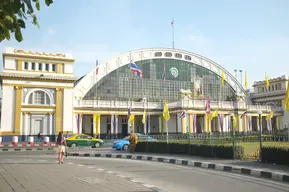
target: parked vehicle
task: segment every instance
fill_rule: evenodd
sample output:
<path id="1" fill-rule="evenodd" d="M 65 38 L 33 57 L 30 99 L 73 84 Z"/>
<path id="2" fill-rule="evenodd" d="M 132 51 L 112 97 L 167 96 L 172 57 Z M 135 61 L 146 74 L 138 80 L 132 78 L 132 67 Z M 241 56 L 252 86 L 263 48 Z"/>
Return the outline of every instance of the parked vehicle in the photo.
<path id="1" fill-rule="evenodd" d="M 117 150 L 124 150 L 124 151 L 128 150 L 129 146 L 129 139 L 130 135 L 122 139 L 118 140 L 114 142 L 112 148 L 116 149 Z M 155 141 L 158 140 L 150 136 L 138 133 L 136 133 L 137 137 L 138 137 L 138 141 Z"/>
<path id="2" fill-rule="evenodd" d="M 71 137 L 66 139 L 67 146 L 71 147 L 84 146 L 89 146 L 97 148 L 104 144 L 103 140 L 96 138 L 94 138 L 88 135 L 84 134 L 77 134 Z"/>

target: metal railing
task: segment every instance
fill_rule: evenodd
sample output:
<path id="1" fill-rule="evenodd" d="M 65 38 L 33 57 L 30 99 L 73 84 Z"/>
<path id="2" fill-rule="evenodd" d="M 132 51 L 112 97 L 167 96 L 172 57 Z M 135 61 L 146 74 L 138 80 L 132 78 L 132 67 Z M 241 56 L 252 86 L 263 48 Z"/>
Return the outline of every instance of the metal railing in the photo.
<path id="1" fill-rule="evenodd" d="M 74 107 L 81 107 L 104 108 L 113 108 L 126 109 L 130 107 L 144 109 L 142 108 L 151 109 L 155 109 L 162 110 L 163 106 L 162 102 L 151 102 L 149 101 L 143 102 L 127 101 L 111 100 L 74 100 Z M 252 112 L 262 111 L 269 112 L 273 111 L 282 112 L 284 108 L 280 107 L 267 105 L 261 106 L 263 105 L 248 105 L 244 102 L 219 101 L 211 101 L 210 105 L 212 109 L 218 109 L 235 110 L 233 109 L 246 110 Z M 180 108 L 205 108 L 206 104 L 206 101 L 200 100 L 182 100 L 169 103 L 169 109 Z"/>

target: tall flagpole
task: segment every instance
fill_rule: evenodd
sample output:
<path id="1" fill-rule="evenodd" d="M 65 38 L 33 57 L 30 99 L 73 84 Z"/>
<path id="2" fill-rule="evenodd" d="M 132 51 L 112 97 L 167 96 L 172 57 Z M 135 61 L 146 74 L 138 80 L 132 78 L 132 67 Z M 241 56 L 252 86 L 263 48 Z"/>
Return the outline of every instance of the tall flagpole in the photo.
<path id="1" fill-rule="evenodd" d="M 97 102 L 98 104 L 97 91 L 97 77 L 99 69 L 99 65 L 98 60 L 96 60 L 96 64 L 95 68 L 96 68 L 95 72 L 94 76 L 95 74 L 95 99 Z M 98 125 L 96 123 L 98 122 L 95 122 L 95 126 L 93 133 L 93 137 L 95 137 L 96 139 L 96 135 L 98 138 L 100 135 L 100 134 L 99 132 L 97 136 L 96 134 L 96 130 L 95 129 L 98 129 Z M 93 122 L 94 120 L 94 114 L 93 116 Z"/>
<path id="2" fill-rule="evenodd" d="M 172 47 L 174 50 L 174 20 L 171 21 L 172 31 Z"/>

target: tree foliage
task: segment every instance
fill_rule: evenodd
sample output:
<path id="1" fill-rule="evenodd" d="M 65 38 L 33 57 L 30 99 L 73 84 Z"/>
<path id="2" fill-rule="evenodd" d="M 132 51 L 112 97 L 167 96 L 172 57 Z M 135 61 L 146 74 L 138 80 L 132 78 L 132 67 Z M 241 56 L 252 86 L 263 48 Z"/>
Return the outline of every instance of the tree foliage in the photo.
<path id="1" fill-rule="evenodd" d="M 5 39 L 10 40 L 12 32 L 13 34 L 14 32 L 15 39 L 19 42 L 20 42 L 24 39 L 23 38 L 21 30 L 26 28 L 26 22 L 30 22 L 35 25 L 39 28 L 39 26 L 37 18 L 35 14 L 35 7 L 39 12 L 40 8 L 40 4 L 39 0 L 0 0 L 0 42 L 1 42 Z M 48 6 L 53 3 L 53 0 L 45 0 L 45 4 Z"/>

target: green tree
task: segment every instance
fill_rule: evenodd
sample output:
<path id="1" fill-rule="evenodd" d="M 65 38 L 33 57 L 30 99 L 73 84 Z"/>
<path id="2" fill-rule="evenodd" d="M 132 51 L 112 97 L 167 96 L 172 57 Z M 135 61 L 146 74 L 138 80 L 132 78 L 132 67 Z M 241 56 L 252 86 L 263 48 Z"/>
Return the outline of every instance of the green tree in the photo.
<path id="1" fill-rule="evenodd" d="M 0 42 L 1 42 L 5 39 L 10 40 L 11 34 L 14 33 L 15 39 L 20 43 L 23 39 L 21 29 L 25 29 L 27 24 L 25 23 L 30 22 L 35 25 L 39 28 L 39 26 L 37 18 L 35 14 L 35 7 L 39 12 L 40 8 L 40 5 L 39 0 L 0 0 Z M 53 3 L 53 0 L 45 0 L 45 4 L 48 6 Z"/>

